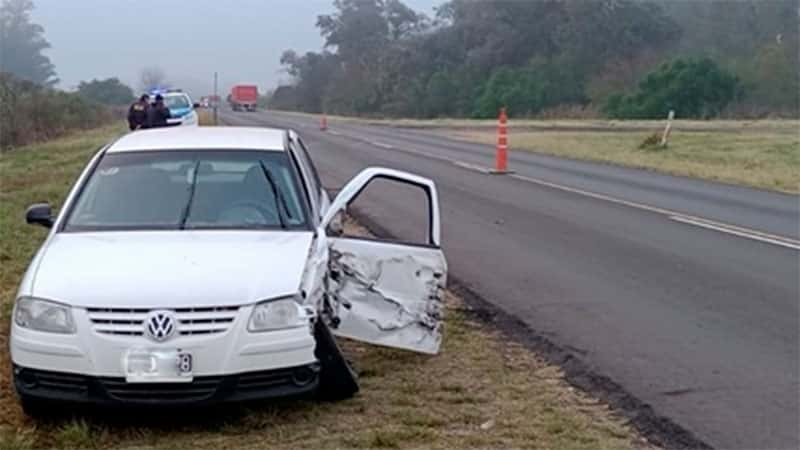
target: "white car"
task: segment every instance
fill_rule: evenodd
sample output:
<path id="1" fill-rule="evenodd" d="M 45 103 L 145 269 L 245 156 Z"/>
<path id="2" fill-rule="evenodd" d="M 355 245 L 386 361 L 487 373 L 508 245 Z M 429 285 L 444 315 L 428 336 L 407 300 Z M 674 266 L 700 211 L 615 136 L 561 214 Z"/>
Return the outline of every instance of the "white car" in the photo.
<path id="1" fill-rule="evenodd" d="M 293 131 L 257 128 L 212 127 L 190 128 L 177 127 L 133 132 L 102 148 L 83 171 L 56 218 L 47 203 L 30 206 L 26 220 L 52 229 L 32 261 L 18 289 L 10 335 L 14 384 L 27 413 L 35 414 L 56 401 L 112 405 L 189 404 L 250 400 L 315 392 L 331 399 L 351 396 L 359 389 L 353 374 L 330 333 L 376 344 L 433 354 L 438 352 L 441 340 L 442 290 L 446 281 L 446 262 L 440 246 L 438 193 L 432 180 L 395 170 L 371 167 L 356 175 L 331 202 L 299 137 Z M 427 192 L 428 225 L 426 242 L 414 245 L 364 238 L 345 237 L 334 231 L 343 211 L 371 181 L 381 178 L 415 186 Z"/>
<path id="2" fill-rule="evenodd" d="M 199 125 L 199 118 L 196 109 L 199 105 L 193 104 L 188 94 L 181 92 L 167 92 L 162 94 L 165 105 L 170 111 L 171 116 L 167 121 L 168 124 L 173 126 L 182 125 L 195 126 Z"/>

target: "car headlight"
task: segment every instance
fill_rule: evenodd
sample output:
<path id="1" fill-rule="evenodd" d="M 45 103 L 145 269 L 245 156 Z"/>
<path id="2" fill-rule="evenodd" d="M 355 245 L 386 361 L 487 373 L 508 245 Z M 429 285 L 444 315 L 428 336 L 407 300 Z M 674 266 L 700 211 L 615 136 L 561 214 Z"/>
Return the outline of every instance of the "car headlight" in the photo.
<path id="1" fill-rule="evenodd" d="M 282 297 L 258 303 L 255 305 L 251 314 L 248 325 L 248 331 L 253 332 L 258 332 L 305 326 L 309 323 L 309 319 L 313 316 L 313 312 L 309 309 L 305 308 L 298 304 L 296 297 Z"/>
<path id="2" fill-rule="evenodd" d="M 76 329 L 70 306 L 46 300 L 30 297 L 20 297 L 16 303 L 14 313 L 14 320 L 17 325 L 21 327 L 39 331 L 55 333 L 70 334 L 75 333 Z"/>

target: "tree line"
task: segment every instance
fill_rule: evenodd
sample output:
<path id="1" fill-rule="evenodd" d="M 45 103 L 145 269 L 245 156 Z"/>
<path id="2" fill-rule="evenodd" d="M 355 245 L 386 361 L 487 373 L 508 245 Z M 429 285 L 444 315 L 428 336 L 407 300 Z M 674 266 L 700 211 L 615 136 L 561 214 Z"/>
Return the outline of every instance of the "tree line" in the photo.
<path id="1" fill-rule="evenodd" d="M 44 53 L 51 46 L 44 36 L 44 28 L 30 19 L 34 6 L 33 0 L 3 0 L 0 4 L 0 150 L 54 137 L 71 130 L 92 128 L 112 120 L 114 108 L 130 103 L 134 96 L 133 91 L 116 78 L 80 82 L 75 92 L 65 92 L 54 87 L 59 82 L 54 64 Z"/>
<path id="2" fill-rule="evenodd" d="M 730 117 L 798 116 L 800 88 L 798 54 L 798 0 L 709 0 L 705 1 L 631 0 L 451 0 L 436 8 L 434 18 L 415 11 L 398 0 L 334 0 L 335 13 L 319 16 L 316 24 L 326 44 L 322 51 L 299 54 L 291 49 L 284 52 L 280 61 L 292 81 L 272 91 L 269 104 L 272 108 L 341 114 L 396 117 L 494 117 L 502 105 L 514 116 L 571 115 L 602 115 L 620 118 L 661 118 L 672 108 L 679 117 Z"/>

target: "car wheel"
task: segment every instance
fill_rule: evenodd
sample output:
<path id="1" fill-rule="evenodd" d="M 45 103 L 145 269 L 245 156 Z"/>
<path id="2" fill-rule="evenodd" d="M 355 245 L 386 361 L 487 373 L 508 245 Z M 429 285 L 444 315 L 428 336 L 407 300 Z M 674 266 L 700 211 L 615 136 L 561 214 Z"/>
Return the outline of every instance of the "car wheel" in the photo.
<path id="1" fill-rule="evenodd" d="M 314 328 L 316 342 L 315 355 L 320 362 L 320 379 L 317 393 L 319 398 L 326 401 L 335 401 L 349 398 L 356 394 L 359 390 L 357 375 L 343 355 L 329 329 L 321 320 L 317 320 Z"/>

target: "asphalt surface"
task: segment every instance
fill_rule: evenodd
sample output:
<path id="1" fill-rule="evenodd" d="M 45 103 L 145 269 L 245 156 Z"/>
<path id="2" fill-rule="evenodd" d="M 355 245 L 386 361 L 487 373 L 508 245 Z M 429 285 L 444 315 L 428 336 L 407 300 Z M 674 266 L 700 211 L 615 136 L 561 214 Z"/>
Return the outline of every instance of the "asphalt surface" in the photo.
<path id="1" fill-rule="evenodd" d="M 492 165 L 492 147 L 459 142 L 426 131 L 330 122 L 329 132 L 320 132 L 316 119 L 262 111 L 255 113 L 222 112 L 223 121 L 232 125 L 292 127 L 303 137 L 327 187 L 339 188 L 362 168 L 378 165 L 405 170 L 435 179 L 440 193 L 443 243 L 452 276 L 480 296 L 571 353 L 593 371 L 609 378 L 658 413 L 684 428 L 701 441 L 718 448 L 800 448 L 799 342 L 800 204 L 798 197 L 634 170 L 511 151 L 510 163 L 515 175 L 489 175 L 480 170 Z M 421 204 L 387 190 L 366 205 L 369 217 L 398 236 L 419 232 Z"/>

